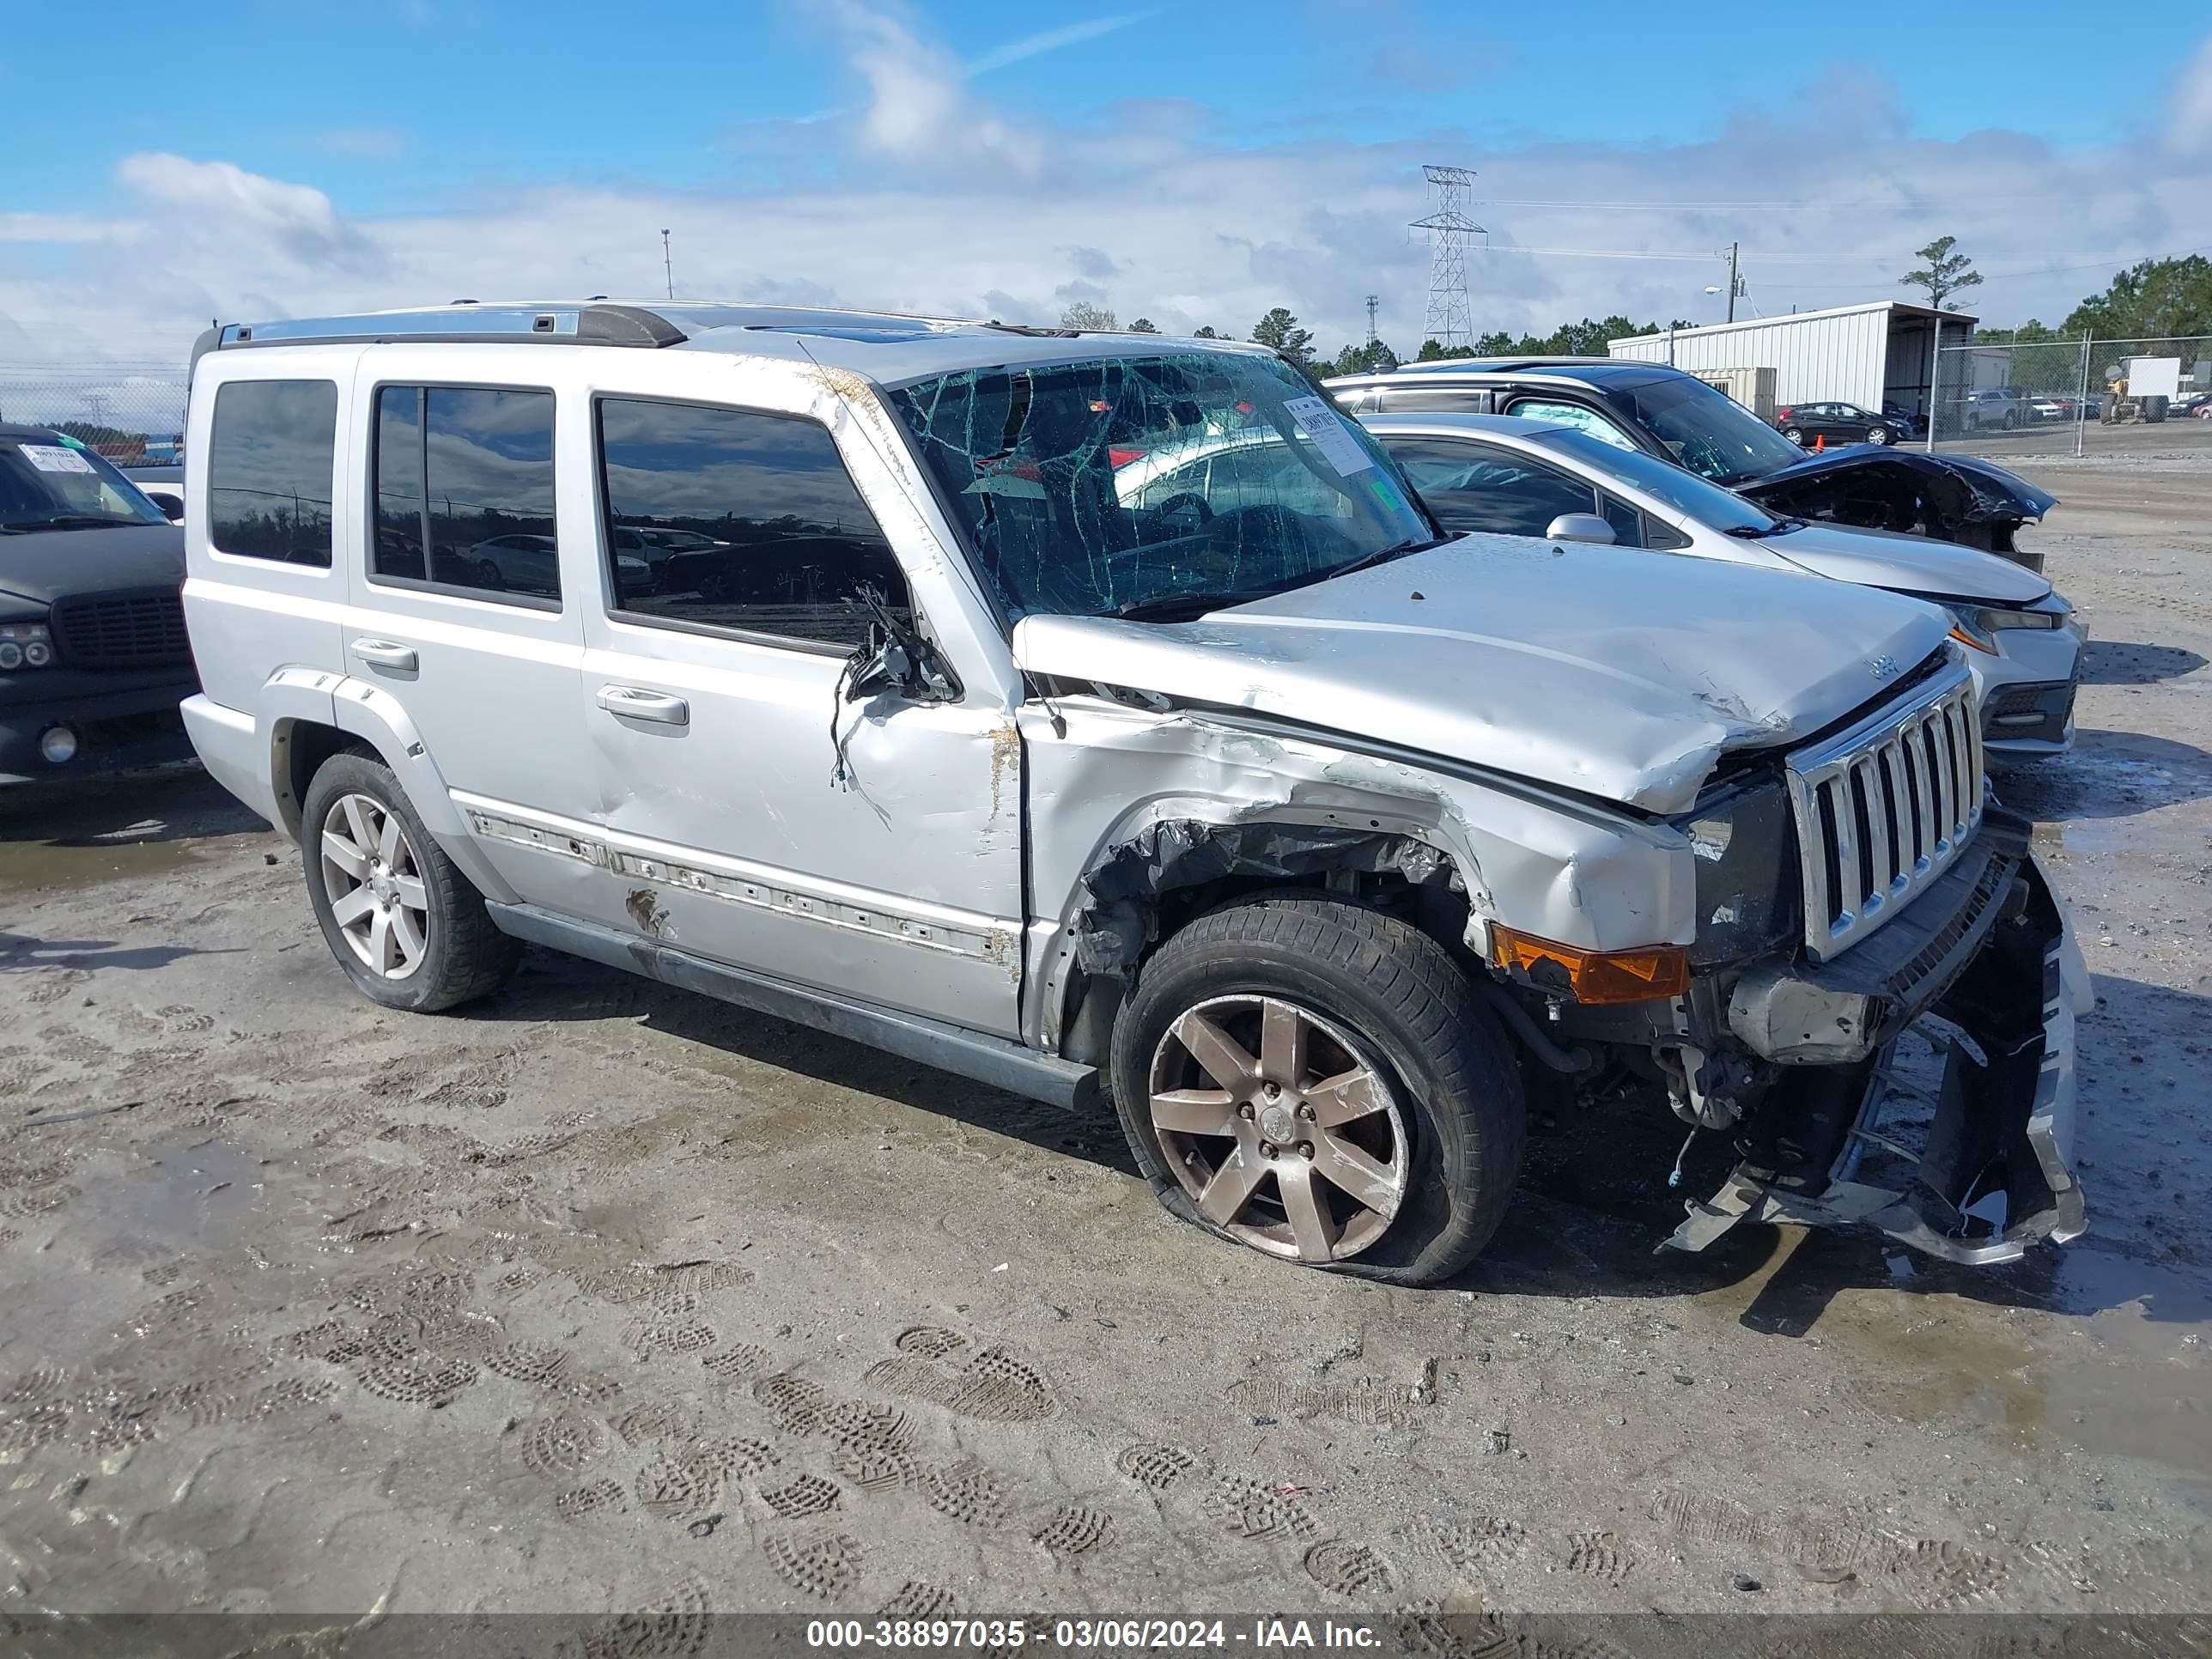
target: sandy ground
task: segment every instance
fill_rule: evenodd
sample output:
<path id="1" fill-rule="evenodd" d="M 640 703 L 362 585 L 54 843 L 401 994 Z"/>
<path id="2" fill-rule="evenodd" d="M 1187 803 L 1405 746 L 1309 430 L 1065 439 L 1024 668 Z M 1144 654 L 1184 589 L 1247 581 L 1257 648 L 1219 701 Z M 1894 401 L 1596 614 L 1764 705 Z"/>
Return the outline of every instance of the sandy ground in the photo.
<path id="1" fill-rule="evenodd" d="M 2042 844 L 2077 915 L 2102 1001 L 2082 1027 L 2088 1238 L 1997 1273 L 1939 1270 L 1863 1239 L 1747 1229 L 1707 1258 L 1659 1256 L 1673 1122 L 1539 1125 L 1523 1193 L 1485 1261 L 1458 1287 L 1418 1294 L 1328 1279 L 1215 1244 L 1158 1210 L 1107 1121 L 1080 1121 L 609 970 L 535 954 L 507 994 L 462 1018 L 393 1017 L 350 994 L 307 916 L 297 854 L 193 773 L 0 803 L 0 1616 L 37 1609 L 1013 1611 L 1307 1609 L 2203 1609 L 2212 1603 L 2212 1214 L 2205 1131 L 2212 814 L 2212 480 L 2200 455 L 2142 450 L 2117 463 L 2036 465 L 2066 502 L 2037 538 L 2095 632 L 2075 756 L 2000 787 L 2049 823 Z"/>

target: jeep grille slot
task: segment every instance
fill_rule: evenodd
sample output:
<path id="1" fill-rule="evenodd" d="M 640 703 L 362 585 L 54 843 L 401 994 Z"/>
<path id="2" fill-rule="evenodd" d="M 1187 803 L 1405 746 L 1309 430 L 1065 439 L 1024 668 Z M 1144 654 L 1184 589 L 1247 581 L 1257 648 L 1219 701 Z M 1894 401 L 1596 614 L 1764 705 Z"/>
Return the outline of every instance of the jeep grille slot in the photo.
<path id="1" fill-rule="evenodd" d="M 191 657 L 180 595 L 173 588 L 146 592 L 64 597 L 53 606 L 51 620 L 58 656 L 67 665 L 89 669 L 131 669 L 185 664 Z"/>
<path id="2" fill-rule="evenodd" d="M 1815 960 L 1830 960 L 1893 916 L 1956 859 L 1981 823 L 1984 775 L 1978 719 L 1970 679 L 1962 666 L 1820 746 L 1790 757 L 1788 766 L 1805 893 L 1806 944 Z"/>

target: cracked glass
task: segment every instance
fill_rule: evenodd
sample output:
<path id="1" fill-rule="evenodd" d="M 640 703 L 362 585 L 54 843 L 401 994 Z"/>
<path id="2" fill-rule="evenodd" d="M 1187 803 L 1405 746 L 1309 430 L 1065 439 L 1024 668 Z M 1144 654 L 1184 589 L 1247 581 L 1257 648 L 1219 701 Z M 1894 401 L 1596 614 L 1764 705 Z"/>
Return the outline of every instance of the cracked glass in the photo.
<path id="1" fill-rule="evenodd" d="M 958 520 L 977 565 L 1010 614 L 1145 615 L 1164 621 L 1323 579 L 1349 566 L 1433 543 L 1437 533 L 1386 453 L 1285 365 L 1267 357 L 1226 352 L 1195 352 L 963 371 L 911 385 L 887 394 Z"/>

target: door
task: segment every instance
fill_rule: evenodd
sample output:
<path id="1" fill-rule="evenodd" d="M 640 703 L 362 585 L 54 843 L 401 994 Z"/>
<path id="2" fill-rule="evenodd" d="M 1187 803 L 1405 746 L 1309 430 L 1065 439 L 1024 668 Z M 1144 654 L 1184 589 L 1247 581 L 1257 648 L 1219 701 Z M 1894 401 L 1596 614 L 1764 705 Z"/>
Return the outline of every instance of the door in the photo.
<path id="1" fill-rule="evenodd" d="M 573 907 L 585 873 L 577 859 L 547 857 L 534 843 L 526 821 L 543 814 L 587 815 L 593 782 L 574 763 L 580 731 L 575 701 L 584 641 L 578 604 L 544 551 L 556 545 L 554 390 L 544 386 L 455 386 L 410 370 L 434 363 L 436 356 L 398 349 L 367 357 L 356 400 L 356 465 L 366 467 L 367 539 L 349 574 L 351 608 L 342 642 L 349 676 L 388 691 L 406 713 L 487 859 L 524 901 L 565 910 Z"/>
<path id="2" fill-rule="evenodd" d="M 1018 1035 L 1022 926 L 1020 744 L 1006 709 L 976 696 L 927 702 L 884 692 L 855 702 L 845 695 L 850 657 L 866 641 L 874 606 L 905 623 L 917 619 L 908 572 L 883 523 L 919 538 L 921 520 L 864 438 L 843 450 L 823 422 L 794 409 L 740 409 L 605 394 L 592 410 L 603 548 L 611 554 L 627 533 L 679 532 L 649 592 L 607 585 L 608 603 L 588 614 L 581 702 L 607 858 L 630 928 L 707 957 L 1000 1035 Z M 914 543 L 908 558 L 943 566 L 944 554 Z"/>

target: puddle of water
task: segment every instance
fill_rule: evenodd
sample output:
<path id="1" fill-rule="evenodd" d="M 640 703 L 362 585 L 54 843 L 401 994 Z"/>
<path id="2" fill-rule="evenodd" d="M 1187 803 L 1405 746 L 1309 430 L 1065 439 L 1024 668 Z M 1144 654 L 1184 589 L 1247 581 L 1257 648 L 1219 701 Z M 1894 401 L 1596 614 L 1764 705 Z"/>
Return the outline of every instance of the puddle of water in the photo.
<path id="1" fill-rule="evenodd" d="M 200 862 L 199 842 L 184 839 L 103 842 L 75 846 L 40 841 L 0 842 L 0 891 L 64 891 L 81 890 L 118 879 L 159 877 Z"/>
<path id="2" fill-rule="evenodd" d="M 235 1246 L 267 1200 L 267 1172 L 258 1161 L 234 1145 L 196 1133 L 150 1145 L 134 1152 L 128 1174 L 88 1182 L 82 1211 L 99 1216 L 98 1231 L 115 1239 L 180 1254 L 221 1250 Z"/>

